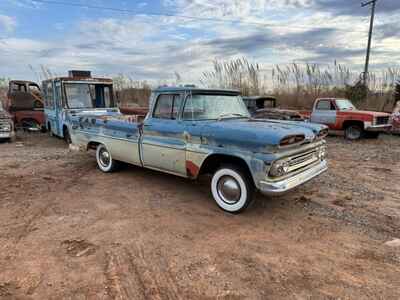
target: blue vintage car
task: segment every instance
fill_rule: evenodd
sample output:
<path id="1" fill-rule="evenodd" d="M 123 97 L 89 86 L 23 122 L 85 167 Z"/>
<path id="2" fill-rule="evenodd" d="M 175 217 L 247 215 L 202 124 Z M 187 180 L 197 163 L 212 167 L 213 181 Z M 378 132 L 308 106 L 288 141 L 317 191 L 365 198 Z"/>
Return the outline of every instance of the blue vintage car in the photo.
<path id="1" fill-rule="evenodd" d="M 201 174 L 212 174 L 211 192 L 218 206 L 227 212 L 238 213 L 244 210 L 251 202 L 255 188 L 268 196 L 286 192 L 310 180 L 327 170 L 325 137 L 327 133 L 327 126 L 289 121 L 252 119 L 238 91 L 191 88 L 161 88 L 153 91 L 149 113 L 145 116 L 111 116 L 79 115 L 73 118 L 71 137 L 73 143 L 85 148 L 95 150 L 98 166 L 102 172 L 112 172 L 120 161 L 151 169 L 196 180 Z"/>

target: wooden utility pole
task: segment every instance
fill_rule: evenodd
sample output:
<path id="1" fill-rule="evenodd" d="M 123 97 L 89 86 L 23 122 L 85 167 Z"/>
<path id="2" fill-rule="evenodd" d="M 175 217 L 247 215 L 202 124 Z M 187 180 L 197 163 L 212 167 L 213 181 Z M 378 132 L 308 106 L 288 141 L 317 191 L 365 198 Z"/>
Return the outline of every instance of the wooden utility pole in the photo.
<path id="1" fill-rule="evenodd" d="M 377 0 L 372 0 L 361 4 L 362 8 L 367 6 L 372 5 L 371 10 L 371 15 L 369 33 L 367 49 L 365 66 L 363 76 L 363 82 L 366 87 L 368 83 L 369 62 L 370 58 L 370 54 L 371 46 L 374 21 L 376 4 Z"/>

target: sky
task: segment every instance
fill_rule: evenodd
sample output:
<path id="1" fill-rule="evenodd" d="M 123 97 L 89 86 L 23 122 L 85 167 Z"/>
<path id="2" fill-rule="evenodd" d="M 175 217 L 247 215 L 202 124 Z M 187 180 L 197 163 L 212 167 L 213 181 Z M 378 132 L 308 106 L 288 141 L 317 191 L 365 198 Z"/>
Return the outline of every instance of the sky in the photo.
<path id="1" fill-rule="evenodd" d="M 186 83 L 198 81 L 203 71 L 211 71 L 213 60 L 226 60 L 243 57 L 260 64 L 263 69 L 268 70 L 274 66 L 292 63 L 317 63 L 323 65 L 331 64 L 336 61 L 361 72 L 364 63 L 369 25 L 370 9 L 366 7 L 362 8 L 359 0 L 141 0 L 44 0 L 52 3 L 30 0 L 0 0 L 0 77 L 19 79 L 39 80 L 42 66 L 56 75 L 65 75 L 69 69 L 92 70 L 95 75 L 110 77 L 123 74 L 135 80 L 146 80 L 152 82 L 172 80 L 177 72 Z M 370 68 L 378 70 L 390 67 L 400 67 L 400 0 L 378 0 Z M 76 4 L 80 6 L 58 4 L 53 2 Z"/>

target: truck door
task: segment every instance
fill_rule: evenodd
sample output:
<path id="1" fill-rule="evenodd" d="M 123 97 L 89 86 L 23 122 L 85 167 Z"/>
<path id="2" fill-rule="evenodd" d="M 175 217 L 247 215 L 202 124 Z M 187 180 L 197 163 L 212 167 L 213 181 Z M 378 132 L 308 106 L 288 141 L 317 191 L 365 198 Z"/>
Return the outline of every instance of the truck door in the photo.
<path id="1" fill-rule="evenodd" d="M 161 94 L 156 100 L 153 111 L 153 115 L 148 118 L 144 123 L 141 149 L 143 164 L 146 167 L 165 171 L 184 176 L 186 175 L 186 143 L 184 135 L 185 125 L 178 118 L 180 109 L 182 102 L 182 95 L 178 94 Z"/>
<path id="2" fill-rule="evenodd" d="M 311 122 L 315 123 L 324 124 L 330 127 L 330 128 L 334 127 L 336 123 L 337 115 L 336 109 L 334 105 L 330 99 L 320 99 L 316 104 L 312 113 L 311 118 Z"/>
<path id="3" fill-rule="evenodd" d="M 62 112 L 64 111 L 63 106 L 62 96 L 61 83 L 60 81 L 56 81 L 54 84 L 54 91 L 55 109 L 56 113 L 57 131 L 57 135 L 61 137 L 63 137 L 63 126 L 65 118 L 65 114 Z"/>
<path id="4" fill-rule="evenodd" d="M 53 87 L 53 83 L 52 79 L 47 81 L 43 82 L 43 91 L 45 95 L 45 113 L 47 125 L 52 134 L 58 135 L 58 125 L 54 97 Z"/>

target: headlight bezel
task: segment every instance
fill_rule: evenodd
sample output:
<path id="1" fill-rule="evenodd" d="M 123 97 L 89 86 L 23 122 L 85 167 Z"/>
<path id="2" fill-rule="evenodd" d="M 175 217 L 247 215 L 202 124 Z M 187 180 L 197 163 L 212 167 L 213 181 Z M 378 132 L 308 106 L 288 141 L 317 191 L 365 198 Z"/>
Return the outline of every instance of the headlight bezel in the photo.
<path id="1" fill-rule="evenodd" d="M 291 166 L 290 164 L 291 160 L 290 156 L 285 158 L 282 158 L 277 160 L 272 163 L 267 174 L 267 176 L 274 178 L 284 177 L 285 176 L 291 173 Z M 326 144 L 322 144 L 322 145 L 316 147 L 314 151 L 313 155 L 315 159 L 310 165 L 313 165 L 317 163 L 320 163 L 326 160 L 327 156 L 327 148 Z"/>
<path id="2" fill-rule="evenodd" d="M 285 158 L 277 160 L 271 165 L 271 167 L 269 171 L 269 175 L 272 177 L 280 177 L 286 175 L 289 171 L 290 166 L 289 163 L 290 159 L 288 158 Z"/>

